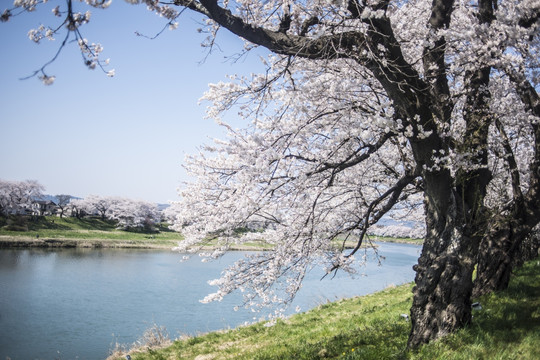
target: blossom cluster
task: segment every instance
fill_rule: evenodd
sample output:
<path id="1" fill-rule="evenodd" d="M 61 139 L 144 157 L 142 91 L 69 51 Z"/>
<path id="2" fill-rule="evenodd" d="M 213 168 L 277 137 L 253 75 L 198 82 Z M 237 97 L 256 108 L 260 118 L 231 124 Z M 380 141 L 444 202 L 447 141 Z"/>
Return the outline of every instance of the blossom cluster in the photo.
<path id="1" fill-rule="evenodd" d="M 90 21 L 91 15 L 91 11 L 87 10 L 84 14 L 80 12 L 73 13 L 69 14 L 68 19 L 68 23 L 67 28 L 72 31 L 77 29 L 82 25 L 86 24 Z"/>
<path id="2" fill-rule="evenodd" d="M 27 11 L 34 11 L 36 10 L 36 6 L 40 3 L 45 3 L 48 1 L 46 0 L 14 0 L 13 5 L 17 8 L 23 8 Z"/>
<path id="3" fill-rule="evenodd" d="M 32 29 L 28 32 L 28 36 L 30 40 L 36 43 L 38 43 L 44 38 L 45 38 L 52 41 L 53 40 L 54 40 L 53 34 L 54 36 L 54 32 L 51 28 L 47 28 L 43 25 L 41 25 L 36 29 Z"/>
<path id="4" fill-rule="evenodd" d="M 99 55 L 102 53 L 103 49 L 102 45 L 98 43 L 89 43 L 87 39 L 79 39 L 78 44 L 86 66 L 93 71 L 98 66 L 103 69 L 105 66 L 109 65 L 109 59 L 104 60 L 100 60 Z M 113 77 L 115 74 L 115 70 L 113 69 L 106 72 L 108 77 Z"/>

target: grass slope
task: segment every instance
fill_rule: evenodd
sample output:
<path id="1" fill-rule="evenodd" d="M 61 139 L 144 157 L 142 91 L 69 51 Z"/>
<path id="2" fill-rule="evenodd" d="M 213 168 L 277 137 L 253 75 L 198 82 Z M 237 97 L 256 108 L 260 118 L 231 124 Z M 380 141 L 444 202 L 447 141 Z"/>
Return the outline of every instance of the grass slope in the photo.
<path id="1" fill-rule="evenodd" d="M 180 233 L 172 231 L 165 225 L 159 227 L 159 233 L 148 233 L 116 229 L 116 222 L 97 218 L 85 218 L 79 219 L 71 217 L 60 218 L 55 216 L 33 218 L 25 217 L 7 219 L 0 217 L 0 247 L 112 247 L 135 248 L 154 248 L 169 249 L 175 247 L 179 241 L 184 239 Z M 230 250 L 270 250 L 273 246 L 262 240 L 232 246 Z M 417 244 L 422 244 L 423 239 L 415 239 L 395 238 L 371 236 L 369 241 L 384 241 Z M 352 248 L 356 246 L 356 242 L 336 239 L 335 243 L 337 247 L 343 247 Z M 209 241 L 205 249 L 212 249 L 217 245 L 217 241 Z"/>
<path id="2" fill-rule="evenodd" d="M 194 359 L 199 360 L 224 359 L 421 359 L 540 359 L 540 261 L 535 260 L 527 263 L 513 278 L 508 290 L 479 298 L 484 309 L 474 312 L 473 322 L 469 327 L 423 347 L 415 352 L 407 352 L 405 348 L 411 323 L 400 315 L 407 313 L 412 301 L 411 284 L 385 290 L 371 295 L 325 304 L 305 313 L 295 315 L 268 328 L 262 323 L 226 331 L 209 333 L 204 335 L 175 341 L 171 346 L 161 349 L 145 347 L 131 353 L 132 359 Z M 110 359 L 121 359 L 126 354 L 117 354 Z"/>
<path id="3" fill-rule="evenodd" d="M 160 233 L 149 233 L 126 231 L 115 228 L 114 222 L 95 218 L 88 218 L 80 219 L 69 217 L 62 218 L 56 217 L 41 217 L 34 220 L 26 219 L 24 223 L 25 231 L 19 231 L 9 230 L 9 226 L 0 227 L 0 242 L 6 246 L 37 246 L 41 245 L 60 246 L 105 247 L 136 247 L 159 248 L 170 248 L 176 246 L 183 238 L 181 234 L 169 230 L 165 227 L 160 228 Z"/>

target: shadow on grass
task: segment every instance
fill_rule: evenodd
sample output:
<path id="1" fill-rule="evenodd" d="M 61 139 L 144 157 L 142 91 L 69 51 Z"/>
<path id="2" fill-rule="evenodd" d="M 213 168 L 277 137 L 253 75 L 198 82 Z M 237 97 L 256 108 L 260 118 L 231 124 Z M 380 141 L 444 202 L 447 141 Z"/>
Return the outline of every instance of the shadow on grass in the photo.
<path id="1" fill-rule="evenodd" d="M 482 297 L 488 304 L 484 312 L 478 315 L 477 323 L 479 327 L 493 333 L 501 333 L 498 341 L 505 342 L 512 342 L 519 341 L 522 335 L 532 331 L 540 331 L 540 276 L 539 272 L 540 264 L 537 260 L 525 264 L 522 268 L 517 271 L 508 288 L 496 294 L 492 294 Z"/>
<path id="2" fill-rule="evenodd" d="M 65 230 L 69 230 L 69 227 L 63 224 L 52 221 L 43 216 L 12 215 L 4 219 L 3 223 L 6 230 L 13 231 L 21 231 L 19 232 L 42 230 L 42 229 Z"/>
<path id="3" fill-rule="evenodd" d="M 85 218 L 65 217 L 61 218 L 57 217 L 42 217 L 44 216 L 37 217 L 17 217 L 14 221 L 25 223 L 30 231 L 45 230 L 95 230 L 110 231 L 115 230 L 115 221 L 105 220 L 99 218 Z"/>
<path id="4" fill-rule="evenodd" d="M 482 310 L 472 312 L 474 317 L 471 326 L 438 341 L 429 344 L 421 348 L 418 354 L 411 358 L 418 359 L 507 359 L 513 358 L 526 359 L 540 359 L 540 350 L 537 345 L 540 341 L 540 262 L 536 260 L 527 263 L 514 274 L 508 289 L 496 293 L 483 296 L 478 299 L 482 305 Z"/>
<path id="5" fill-rule="evenodd" d="M 79 219 L 75 218 L 66 218 L 65 221 L 81 229 L 88 230 L 93 230 L 110 231 L 115 230 L 115 222 L 108 220 L 104 220 L 100 218 L 83 218 Z"/>

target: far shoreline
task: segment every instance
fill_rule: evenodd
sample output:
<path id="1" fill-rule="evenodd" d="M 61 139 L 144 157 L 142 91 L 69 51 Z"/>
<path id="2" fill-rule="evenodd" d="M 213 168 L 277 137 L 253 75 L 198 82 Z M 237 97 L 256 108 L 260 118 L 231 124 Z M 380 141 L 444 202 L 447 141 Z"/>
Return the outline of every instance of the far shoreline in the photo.
<path id="1" fill-rule="evenodd" d="M 65 238 L 60 239 L 56 238 L 41 238 L 37 237 L 0 235 L 0 249 L 40 248 L 45 249 L 70 248 L 93 249 L 136 249 L 159 250 L 166 250 L 173 251 L 172 249 L 178 245 L 178 241 L 170 240 L 165 243 L 163 241 L 158 242 L 154 242 L 150 239 L 144 241 L 138 240 L 117 239 L 113 240 L 107 239 L 87 239 Z M 376 242 L 397 243 L 417 245 L 422 245 L 422 239 L 391 238 L 385 237 L 371 236 L 369 241 Z M 271 249 L 261 244 L 244 244 L 240 245 L 233 245 L 226 251 L 263 251 Z M 200 249 L 204 251 L 214 250 L 217 247 L 207 246 Z M 347 244 L 344 249 L 349 249 L 354 248 L 354 244 Z M 363 247 L 370 246 L 364 244 Z"/>

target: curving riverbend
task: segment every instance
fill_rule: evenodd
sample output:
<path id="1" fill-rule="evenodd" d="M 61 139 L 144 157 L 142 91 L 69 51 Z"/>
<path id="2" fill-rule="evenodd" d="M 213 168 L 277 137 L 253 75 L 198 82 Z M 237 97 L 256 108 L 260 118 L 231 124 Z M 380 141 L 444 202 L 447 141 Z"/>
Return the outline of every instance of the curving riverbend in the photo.
<path id="1" fill-rule="evenodd" d="M 207 284 L 208 280 L 218 277 L 223 268 L 246 254 L 245 252 L 229 252 L 219 260 L 203 264 L 197 257 L 180 263 L 181 255 L 173 252 L 125 249 L 0 249 L 0 359 L 105 359 L 113 343 L 131 343 L 137 340 L 145 330 L 155 324 L 166 327 L 172 338 L 185 334 L 189 335 L 237 326 L 247 321 L 255 321 L 254 314 L 246 310 L 233 311 L 234 306 L 240 304 L 240 296 L 231 296 L 218 303 L 202 304 L 198 301 L 215 289 Z M 291 308 L 290 313 L 299 305 L 303 311 L 327 301 L 375 292 L 391 285 L 412 281 L 414 277 L 412 267 L 417 261 L 421 247 L 407 244 L 379 243 L 379 254 L 387 258 L 380 267 L 375 260 L 361 268 L 354 279 L 340 272 L 333 280 L 328 277 L 321 281 L 322 273 L 315 270 L 309 275 Z"/>

